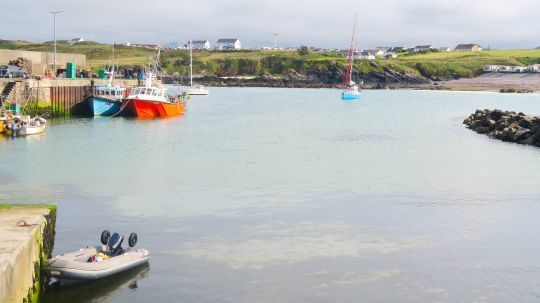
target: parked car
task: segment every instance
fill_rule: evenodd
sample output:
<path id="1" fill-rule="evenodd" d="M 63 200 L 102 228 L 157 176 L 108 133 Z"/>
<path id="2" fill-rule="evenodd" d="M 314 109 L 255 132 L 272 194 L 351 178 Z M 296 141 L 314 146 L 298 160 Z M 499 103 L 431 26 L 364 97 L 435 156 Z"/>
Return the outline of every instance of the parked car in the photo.
<path id="1" fill-rule="evenodd" d="M 0 78 L 25 78 L 27 77 L 27 73 L 19 68 L 19 67 L 12 65 L 3 65 L 1 66 L 0 67 Z"/>

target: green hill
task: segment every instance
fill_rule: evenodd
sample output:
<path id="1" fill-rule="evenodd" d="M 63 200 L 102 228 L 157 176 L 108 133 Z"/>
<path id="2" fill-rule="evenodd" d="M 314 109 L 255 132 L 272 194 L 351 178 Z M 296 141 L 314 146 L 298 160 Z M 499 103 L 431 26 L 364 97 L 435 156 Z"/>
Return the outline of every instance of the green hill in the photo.
<path id="1" fill-rule="evenodd" d="M 302 55 L 294 51 L 259 51 L 246 50 L 242 51 L 194 51 L 194 73 L 198 75 L 225 76 L 258 76 L 265 75 L 282 76 L 286 74 L 295 73 L 303 75 L 315 75 L 326 77 L 328 81 L 337 81 L 342 78 L 342 72 L 346 65 L 346 58 L 337 57 L 335 53 L 323 53 L 313 52 L 306 55 Z M 359 60 L 355 63 L 355 68 L 360 75 L 369 75 L 376 76 L 385 72 L 400 73 L 426 77 L 433 80 L 476 76 L 480 74 L 485 64 L 519 65 L 523 66 L 540 62 L 540 50 L 493 50 L 475 53 L 469 52 L 433 52 L 422 54 L 401 54 L 398 58 L 386 60 L 378 59 L 373 61 Z M 84 42 L 72 45 L 64 41 L 57 41 L 57 52 L 86 54 L 89 66 L 94 70 L 104 67 L 108 64 L 112 49 L 111 45 L 92 42 Z M 155 50 L 117 45 L 114 52 L 119 56 L 120 67 L 136 66 L 143 66 L 147 64 L 149 56 L 157 54 Z M 185 75 L 189 73 L 189 53 L 185 50 L 162 51 L 161 59 L 163 68 L 167 73 Z M 53 51 L 53 42 L 36 43 L 21 41 L 10 41 L 0 40 L 0 48 L 40 51 Z"/>

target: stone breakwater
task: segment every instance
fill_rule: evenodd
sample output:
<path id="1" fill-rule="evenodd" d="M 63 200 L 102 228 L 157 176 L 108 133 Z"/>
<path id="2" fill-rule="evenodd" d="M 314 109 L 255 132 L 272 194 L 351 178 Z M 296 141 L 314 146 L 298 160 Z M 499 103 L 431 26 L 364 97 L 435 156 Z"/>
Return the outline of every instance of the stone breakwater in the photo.
<path id="1" fill-rule="evenodd" d="M 489 137 L 508 142 L 512 142 L 540 147 L 540 117 L 527 115 L 520 113 L 498 110 L 490 110 L 486 109 L 477 111 L 462 122 L 470 129 L 482 134 L 487 134 Z"/>

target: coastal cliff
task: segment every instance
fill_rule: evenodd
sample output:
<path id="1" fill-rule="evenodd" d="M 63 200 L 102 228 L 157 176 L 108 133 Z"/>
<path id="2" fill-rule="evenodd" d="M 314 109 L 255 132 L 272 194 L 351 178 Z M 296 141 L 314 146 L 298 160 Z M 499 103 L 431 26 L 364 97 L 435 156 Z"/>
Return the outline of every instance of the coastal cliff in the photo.
<path id="1" fill-rule="evenodd" d="M 540 117 L 527 115 L 510 111 L 494 110 L 485 109 L 477 111 L 462 122 L 469 128 L 481 134 L 487 134 L 489 137 L 508 142 L 512 142 L 540 147 Z"/>
<path id="2" fill-rule="evenodd" d="M 223 77 L 209 75 L 201 77 L 195 79 L 196 83 L 216 87 L 278 87 L 301 88 L 340 88 L 343 86 L 344 70 L 336 66 L 322 70 L 313 70 L 303 73 L 290 69 L 281 76 L 273 76 L 269 75 L 250 77 L 227 76 Z M 425 77 L 402 71 L 396 71 L 389 68 L 385 68 L 381 71 L 363 73 L 365 72 L 355 73 L 353 78 L 363 80 L 363 88 L 402 88 L 424 86 L 432 85 L 432 81 Z M 188 85 L 190 80 L 186 77 L 178 76 L 167 76 L 163 78 L 164 83 Z"/>

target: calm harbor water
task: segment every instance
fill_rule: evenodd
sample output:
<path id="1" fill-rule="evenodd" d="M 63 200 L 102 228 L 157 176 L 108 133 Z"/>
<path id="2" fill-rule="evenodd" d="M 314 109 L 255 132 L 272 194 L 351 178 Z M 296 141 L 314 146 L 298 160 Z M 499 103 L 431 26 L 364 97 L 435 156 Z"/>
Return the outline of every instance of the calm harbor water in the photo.
<path id="1" fill-rule="evenodd" d="M 44 302 L 386 302 L 538 302 L 540 298 L 540 186 L 540 149 L 495 141 L 466 129 L 461 123 L 476 108 L 497 108 L 540 114 L 539 95 L 410 91 L 365 91 L 364 100 L 347 103 L 340 101 L 338 90 L 215 88 L 208 97 L 193 97 L 184 118 L 144 121 L 121 118 L 72 119 L 53 122 L 42 136 L 0 140 L 0 202 L 52 203 L 59 204 L 55 254 L 98 243 L 101 229 L 139 234 L 139 246 L 151 251 L 150 266 L 102 282 L 48 293 Z"/>

